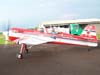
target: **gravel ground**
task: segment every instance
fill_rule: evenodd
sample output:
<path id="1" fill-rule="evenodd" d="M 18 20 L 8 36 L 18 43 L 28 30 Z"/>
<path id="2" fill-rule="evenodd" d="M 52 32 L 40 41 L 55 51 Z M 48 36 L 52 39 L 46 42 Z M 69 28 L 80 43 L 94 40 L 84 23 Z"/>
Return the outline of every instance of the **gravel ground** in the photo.
<path id="1" fill-rule="evenodd" d="M 24 59 L 20 60 L 16 58 L 16 53 L 18 53 L 19 47 L 20 46 L 12 45 L 7 45 L 9 46 L 1 45 L 0 48 L 0 75 L 100 75 L 100 46 L 99 46 L 95 48 L 91 48 L 91 51 L 88 51 L 88 47 L 77 46 L 67 45 L 61 45 L 45 44 L 41 44 L 43 45 L 34 46 L 31 48 L 28 54 L 24 54 Z"/>

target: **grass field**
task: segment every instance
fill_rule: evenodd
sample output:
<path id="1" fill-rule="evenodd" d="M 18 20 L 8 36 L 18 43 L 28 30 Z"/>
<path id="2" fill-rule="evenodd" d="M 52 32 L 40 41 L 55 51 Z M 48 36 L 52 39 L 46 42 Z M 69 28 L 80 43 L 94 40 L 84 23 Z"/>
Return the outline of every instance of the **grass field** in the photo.
<path id="1" fill-rule="evenodd" d="M 3 35 L 1 33 L 0 36 L 0 44 L 4 44 L 5 43 L 5 39 Z M 99 41 L 100 39 L 100 34 L 97 34 L 97 37 Z M 11 42 L 8 42 L 8 44 L 11 44 Z"/>
<path id="2" fill-rule="evenodd" d="M 5 40 L 3 35 L 1 33 L 0 36 L 0 44 L 4 44 L 4 42 Z"/>
<path id="3" fill-rule="evenodd" d="M 4 35 L 0 34 L 0 44 L 5 44 L 5 39 Z M 8 44 L 11 44 L 11 42 L 8 42 Z"/>
<path id="4" fill-rule="evenodd" d="M 100 39 L 100 34 L 97 34 L 97 37 L 99 41 Z"/>

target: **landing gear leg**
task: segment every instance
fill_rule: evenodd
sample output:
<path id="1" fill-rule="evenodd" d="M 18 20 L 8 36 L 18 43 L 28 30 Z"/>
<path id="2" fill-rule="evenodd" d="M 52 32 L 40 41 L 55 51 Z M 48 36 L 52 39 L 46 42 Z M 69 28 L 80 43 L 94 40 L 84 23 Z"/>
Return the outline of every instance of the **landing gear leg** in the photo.
<path id="1" fill-rule="evenodd" d="M 21 44 L 21 48 L 19 54 L 17 54 L 17 58 L 20 59 L 24 58 L 23 57 L 23 52 L 26 51 L 24 52 L 28 53 L 27 45 L 25 44 Z"/>
<path id="2" fill-rule="evenodd" d="M 28 54 L 28 52 L 29 52 L 26 44 L 24 44 L 24 49 L 26 54 Z"/>

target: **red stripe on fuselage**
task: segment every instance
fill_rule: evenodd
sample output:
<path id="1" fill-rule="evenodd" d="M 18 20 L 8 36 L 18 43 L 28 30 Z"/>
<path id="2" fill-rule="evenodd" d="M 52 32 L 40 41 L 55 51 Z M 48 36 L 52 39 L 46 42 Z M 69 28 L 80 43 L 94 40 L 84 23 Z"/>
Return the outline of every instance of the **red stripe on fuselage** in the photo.
<path id="1" fill-rule="evenodd" d="M 19 38 L 17 37 L 9 36 L 8 39 L 9 37 L 9 41 L 13 41 Z"/>

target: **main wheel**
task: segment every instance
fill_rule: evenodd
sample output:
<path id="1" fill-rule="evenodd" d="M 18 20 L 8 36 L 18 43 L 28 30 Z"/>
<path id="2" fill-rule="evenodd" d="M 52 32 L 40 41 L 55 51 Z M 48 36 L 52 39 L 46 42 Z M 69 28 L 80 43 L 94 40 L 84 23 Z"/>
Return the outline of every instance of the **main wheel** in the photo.
<path id="1" fill-rule="evenodd" d="M 17 58 L 20 59 L 24 58 L 23 57 L 23 55 L 21 54 L 17 54 Z"/>

